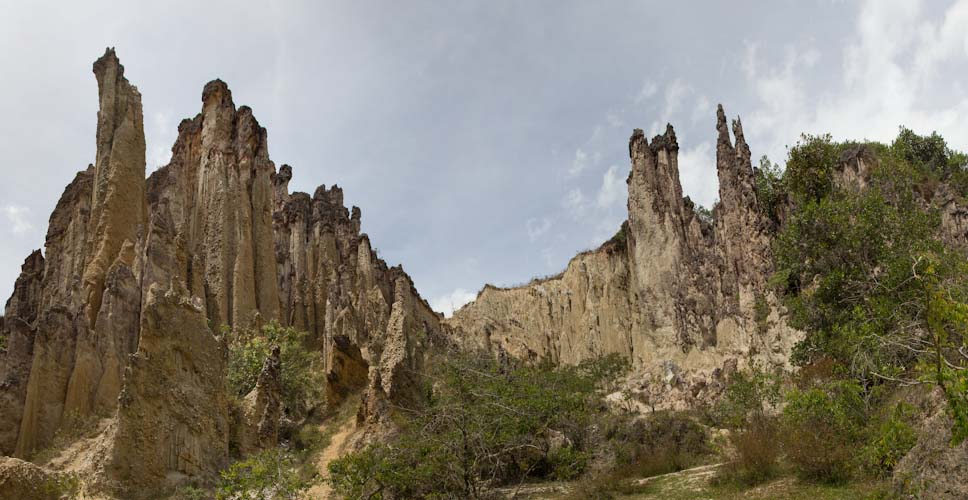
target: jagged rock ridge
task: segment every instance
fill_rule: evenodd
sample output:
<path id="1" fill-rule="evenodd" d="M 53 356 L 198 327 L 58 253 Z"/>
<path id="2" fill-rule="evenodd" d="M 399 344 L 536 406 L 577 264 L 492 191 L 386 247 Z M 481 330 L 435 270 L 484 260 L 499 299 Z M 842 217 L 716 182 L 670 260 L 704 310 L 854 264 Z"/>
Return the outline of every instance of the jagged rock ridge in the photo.
<path id="1" fill-rule="evenodd" d="M 628 218 L 618 238 L 573 259 L 561 275 L 509 290 L 486 286 L 474 301 L 457 311 L 449 321 L 466 344 L 487 349 L 500 349 L 522 359 L 548 358 L 556 362 L 573 364 L 601 354 L 618 353 L 631 359 L 638 370 L 665 378 L 671 405 L 684 406 L 689 400 L 703 396 L 705 386 L 722 378 L 720 374 L 753 357 L 784 366 L 791 348 L 801 335 L 784 324 L 777 300 L 765 285 L 771 270 L 769 222 L 758 209 L 751 156 L 739 119 L 732 123 L 733 141 L 721 106 L 717 113 L 717 167 L 721 197 L 712 221 L 704 219 L 682 195 L 678 166 L 678 142 L 672 126 L 651 141 L 637 128 L 629 140 Z"/>
<path id="2" fill-rule="evenodd" d="M 50 467 L 73 467 L 110 494 L 141 499 L 183 481 L 209 478 L 228 462 L 230 441 L 249 451 L 275 444 L 280 418 L 278 359 L 268 359 L 246 415 L 231 415 L 224 386 L 226 347 L 217 327 L 252 328 L 272 319 L 309 331 L 326 365 L 328 398 L 337 402 L 352 390 L 367 390 L 360 413 L 363 426 L 379 424 L 386 401 L 410 401 L 418 385 L 406 380 L 421 371 L 431 343 L 445 338 L 439 316 L 419 297 L 405 272 L 378 259 L 361 227 L 360 209 L 346 210 L 340 188 L 320 188 L 312 195 L 288 192 L 291 167 L 276 168 L 268 156 L 267 135 L 247 106 L 236 108 L 227 84 L 217 79 L 204 86 L 201 113 L 180 123 L 170 163 L 145 178 L 145 151 L 140 93 L 128 81 L 113 48 L 93 64 L 99 90 L 96 160 L 66 188 L 50 218 L 44 254 L 36 250 L 25 261 L 1 324 L 9 346 L 0 356 L 0 454 L 29 458 L 49 446 L 59 431 L 81 425 L 101 430 L 71 461 L 51 460 Z"/>

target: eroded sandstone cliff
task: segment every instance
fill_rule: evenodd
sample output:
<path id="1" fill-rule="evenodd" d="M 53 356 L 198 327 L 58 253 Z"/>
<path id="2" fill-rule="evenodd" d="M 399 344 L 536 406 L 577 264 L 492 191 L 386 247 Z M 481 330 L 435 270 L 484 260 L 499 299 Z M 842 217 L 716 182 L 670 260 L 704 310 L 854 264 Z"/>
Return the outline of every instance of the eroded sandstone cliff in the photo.
<path id="1" fill-rule="evenodd" d="M 56 455 L 64 442 L 53 439 L 80 426 L 98 431 L 64 457 L 50 460 L 47 466 L 84 473 L 92 486 L 125 498 L 145 498 L 180 482 L 209 479 L 228 462 L 231 439 L 244 452 L 275 445 L 281 418 L 278 357 L 268 359 L 243 419 L 233 419 L 225 390 L 226 346 L 220 327 L 255 328 L 272 319 L 308 331 L 326 370 L 328 399 L 337 403 L 353 391 L 366 391 L 360 413 L 361 426 L 376 427 L 385 415 L 379 410 L 390 401 L 406 403 L 420 397 L 407 379 L 422 370 L 432 342 L 444 342 L 442 320 L 417 293 L 402 267 L 388 267 L 375 253 L 361 227 L 361 210 L 345 208 L 341 189 L 320 187 L 313 195 L 288 192 L 291 167 L 276 168 L 268 156 L 267 135 L 247 106 L 236 108 L 227 84 L 217 79 L 203 88 L 201 113 L 180 123 L 170 163 L 145 178 L 145 148 L 140 94 L 128 81 L 113 48 L 93 64 L 100 98 L 96 160 L 66 188 L 50 218 L 44 254 L 37 250 L 26 259 L 0 325 L 8 344 L 0 357 L 0 454 L 26 458 Z"/>
<path id="2" fill-rule="evenodd" d="M 678 166 L 678 143 L 672 126 L 649 142 L 641 130 L 635 130 L 629 142 L 628 219 L 616 237 L 596 250 L 575 256 L 561 275 L 507 290 L 486 285 L 475 301 L 459 309 L 449 321 L 466 344 L 488 349 L 502 349 L 522 359 L 547 358 L 555 362 L 574 364 L 594 356 L 616 353 L 629 357 L 643 379 L 640 390 L 660 376 L 670 393 L 669 404 L 680 406 L 701 395 L 706 385 L 721 380 L 721 373 L 753 358 L 784 366 L 799 334 L 782 322 L 778 302 L 765 285 L 771 271 L 769 222 L 758 207 L 750 152 L 739 119 L 732 123 L 732 139 L 722 107 L 717 110 L 717 166 L 720 200 L 712 220 L 705 219 L 682 194 Z"/>

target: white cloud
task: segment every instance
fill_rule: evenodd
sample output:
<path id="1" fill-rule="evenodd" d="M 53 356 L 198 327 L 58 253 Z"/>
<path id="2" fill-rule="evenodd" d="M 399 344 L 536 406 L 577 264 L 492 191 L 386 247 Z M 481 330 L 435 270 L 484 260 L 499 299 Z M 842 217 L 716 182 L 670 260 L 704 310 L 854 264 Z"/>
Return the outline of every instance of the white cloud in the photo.
<path id="1" fill-rule="evenodd" d="M 708 98 L 704 95 L 700 95 L 695 102 L 691 119 L 694 123 L 709 120 L 711 124 L 715 119 L 715 109 Z"/>
<path id="2" fill-rule="evenodd" d="M 668 121 L 679 109 L 687 94 L 693 92 L 691 87 L 683 82 L 680 78 L 675 78 L 667 87 L 665 93 L 665 107 L 663 113 L 664 121 Z"/>
<path id="3" fill-rule="evenodd" d="M 758 104 L 744 123 L 750 142 L 766 152 L 774 160 L 781 161 L 786 157 L 785 149 L 802 133 L 831 133 L 835 139 L 868 139 L 888 142 L 894 138 L 901 124 L 923 133 L 936 130 L 960 150 L 968 145 L 968 94 L 949 73 L 968 64 L 968 1 L 955 2 L 938 20 L 926 19 L 920 1 L 867 1 L 862 4 L 852 38 L 845 45 L 841 62 L 841 77 L 834 79 L 829 89 L 809 92 L 803 87 L 804 71 L 813 68 L 827 72 L 834 64 L 817 65 L 821 54 L 811 46 L 788 47 L 783 62 L 772 66 L 763 63 L 754 44 L 748 44 L 744 71 Z"/>
<path id="4" fill-rule="evenodd" d="M 151 146 L 149 149 L 146 160 L 148 170 L 152 171 L 169 163 L 171 156 L 171 147 L 175 139 L 175 135 L 173 131 L 177 131 L 177 124 L 173 123 L 168 112 L 164 111 L 154 113 L 148 127 L 147 136 L 151 138 Z"/>
<path id="5" fill-rule="evenodd" d="M 684 193 L 688 194 L 693 201 L 707 208 L 711 208 L 713 204 L 718 198 L 718 180 L 713 148 L 711 142 L 704 142 L 695 147 L 680 152 L 678 159 L 680 174 L 680 180 Z"/>
<path id="6" fill-rule="evenodd" d="M 33 225 L 29 219 L 29 214 L 30 210 L 26 207 L 12 204 L 8 204 L 2 208 L 2 212 L 6 217 L 10 225 L 10 230 L 16 235 L 22 235 L 33 229 Z"/>
<path id="7" fill-rule="evenodd" d="M 635 96 L 634 101 L 635 104 L 640 104 L 652 97 L 657 93 L 658 89 L 658 85 L 653 81 L 647 80 L 643 84 L 638 94 Z"/>
<path id="8" fill-rule="evenodd" d="M 536 219 L 538 218 L 531 218 L 526 222 L 526 226 L 529 238 L 532 242 L 538 239 L 550 230 L 552 224 L 550 220 L 546 218 Z"/>
<path id="9" fill-rule="evenodd" d="M 626 200 L 627 196 L 627 189 L 625 179 L 621 174 L 618 166 L 613 165 L 604 173 L 602 184 L 597 196 L 597 204 L 600 209 L 607 209 L 613 207 Z"/>
<path id="10" fill-rule="evenodd" d="M 476 294 L 468 291 L 462 288 L 458 288 L 447 294 L 433 298 L 430 302 L 431 307 L 436 311 L 441 312 L 447 317 L 451 317 L 455 311 L 476 298 Z"/>
<path id="11" fill-rule="evenodd" d="M 571 165 L 569 168 L 567 173 L 569 178 L 575 177 L 579 175 L 587 168 L 589 161 L 588 155 L 580 148 L 576 150 L 575 155 Z"/>
<path id="12" fill-rule="evenodd" d="M 606 121 L 610 127 L 615 128 L 621 127 L 625 125 L 625 122 L 620 113 L 613 112 L 609 112 L 606 116 Z"/>
<path id="13" fill-rule="evenodd" d="M 587 206 L 585 197 L 580 188 L 572 188 L 566 195 L 563 201 L 563 206 L 569 210 L 575 218 L 584 216 L 587 211 Z"/>

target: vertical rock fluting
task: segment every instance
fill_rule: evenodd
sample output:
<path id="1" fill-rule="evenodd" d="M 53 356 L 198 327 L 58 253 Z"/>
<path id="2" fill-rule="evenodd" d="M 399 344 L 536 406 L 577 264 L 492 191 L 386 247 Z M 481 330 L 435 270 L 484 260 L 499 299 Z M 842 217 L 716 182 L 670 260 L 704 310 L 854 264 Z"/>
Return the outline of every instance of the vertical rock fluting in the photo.
<path id="1" fill-rule="evenodd" d="M 141 317 L 138 349 L 127 366 L 117 414 L 116 427 L 109 429 L 106 470 L 115 483 L 114 489 L 124 498 L 153 498 L 159 488 L 166 487 L 171 476 L 211 478 L 228 459 L 229 429 L 228 401 L 225 391 L 225 347 L 209 330 L 200 298 L 192 298 L 182 284 L 176 281 L 165 287 L 156 283 L 148 291 Z"/>
<path id="2" fill-rule="evenodd" d="M 0 454 L 10 454 L 16 445 L 19 423 L 22 417 L 31 361 L 33 357 L 33 351 L 35 331 L 33 325 L 36 320 L 41 302 L 42 282 L 45 264 L 44 259 L 39 250 L 31 253 L 21 266 L 21 273 L 15 284 L 13 294 L 6 304 L 0 335 L 6 338 L 6 352 L 0 354 Z"/>
<path id="3" fill-rule="evenodd" d="M 717 110 L 717 164 L 721 202 L 716 206 L 714 220 L 707 220 L 681 192 L 678 167 L 678 141 L 671 126 L 650 142 L 641 130 L 635 130 L 629 142 L 631 169 L 628 181 L 628 219 L 618 236 L 595 251 L 576 256 L 561 275 L 516 288 L 502 289 L 486 286 L 474 301 L 455 313 L 449 324 L 458 329 L 464 344 L 496 348 L 522 358 L 548 358 L 556 362 L 575 363 L 599 354 L 618 353 L 630 357 L 639 371 L 662 371 L 662 377 L 674 384 L 686 370 L 699 373 L 704 384 L 726 368 L 728 360 L 756 356 L 782 363 L 799 334 L 787 328 L 780 318 L 775 299 L 764 288 L 770 272 L 770 225 L 758 209 L 750 151 L 738 119 L 733 123 L 734 145 L 721 107 Z M 755 318 L 754 309 L 759 300 L 773 307 L 768 318 Z"/>
<path id="4" fill-rule="evenodd" d="M 18 380 L 25 385 L 22 389 L 14 386 L 0 388 L 5 395 L 18 391 L 23 409 L 21 419 L 1 421 L 3 434 L 15 436 L 13 448 L 4 445 L 3 453 L 23 457 L 31 454 L 38 444 L 44 445 L 55 433 L 61 421 L 69 377 L 74 365 L 75 346 L 79 328 L 86 328 L 86 320 L 79 326 L 75 321 L 83 312 L 85 302 L 82 287 L 82 277 L 88 257 L 88 236 L 93 190 L 94 166 L 78 173 L 62 194 L 50 218 L 45 245 L 46 253 L 38 307 L 35 322 L 20 325 L 24 332 L 29 330 L 33 340 L 30 350 L 8 351 L 5 356 L 8 365 L 24 365 L 28 367 Z"/>
<path id="5" fill-rule="evenodd" d="M 219 79 L 205 85 L 202 96 L 202 113 L 181 123 L 170 163 L 152 174 L 148 182 L 148 202 L 151 215 L 159 214 L 178 236 L 188 258 L 184 262 L 172 263 L 179 268 L 174 270 L 193 294 L 204 298 L 207 314 L 212 324 L 248 327 L 262 320 L 277 319 L 279 312 L 279 298 L 272 231 L 273 187 L 271 180 L 275 168 L 268 156 L 267 135 L 246 106 L 236 109 L 228 86 Z"/>
<path id="6" fill-rule="evenodd" d="M 136 242 L 145 219 L 145 143 L 140 92 L 124 78 L 124 70 L 113 49 L 108 49 L 104 55 L 94 63 L 93 70 L 97 78 L 99 97 L 99 107 L 96 139 L 97 145 L 91 215 L 92 225 L 88 234 L 88 245 L 91 257 L 83 274 L 83 281 L 89 325 L 93 327 L 100 308 L 106 275 L 125 242 Z"/>
<path id="7" fill-rule="evenodd" d="M 445 328 L 400 267 L 389 267 L 378 257 L 361 229 L 361 210 L 344 207 L 342 189 L 321 187 L 312 195 L 287 192 L 292 169 L 284 165 L 277 174 L 268 154 L 267 135 L 246 106 L 236 109 L 226 83 L 216 80 L 204 86 L 201 113 L 180 123 L 170 163 L 144 179 L 144 142 L 140 96 L 128 80 L 112 48 L 94 64 L 100 98 L 96 162 L 78 175 L 65 190 L 51 216 L 46 241 L 46 258 L 37 251 L 28 257 L 0 325 L 8 346 L 0 355 L 0 453 L 29 458 L 52 443 L 54 435 L 65 426 L 85 425 L 100 431 L 67 465 L 95 478 L 95 484 L 125 498 L 143 498 L 187 480 L 209 480 L 227 460 L 229 438 L 240 433 L 229 416 L 225 387 L 225 344 L 212 332 L 224 325 L 250 329 L 272 319 L 309 331 L 326 368 L 330 400 L 338 402 L 354 391 L 370 390 L 360 414 L 365 424 L 379 423 L 385 415 L 367 408 L 386 407 L 385 403 L 407 404 L 420 397 L 413 379 L 425 364 L 431 343 L 444 341 Z M 265 365 L 253 402 L 250 450 L 274 445 L 282 412 L 279 381 L 281 367 L 277 352 Z"/>
<path id="8" fill-rule="evenodd" d="M 389 268 L 375 253 L 367 236 L 361 233 L 361 212 L 356 206 L 349 210 L 343 205 L 343 191 L 337 186 L 320 186 L 311 197 L 305 193 L 288 193 L 288 182 L 292 175 L 291 167 L 283 166 L 273 178 L 275 211 L 273 217 L 282 322 L 308 332 L 324 359 L 328 379 L 327 396 L 332 403 L 340 402 L 350 392 L 366 388 L 378 372 L 393 376 L 377 384 L 388 398 L 400 401 L 412 399 L 413 395 L 400 386 L 391 387 L 402 366 L 413 367 L 421 363 L 430 342 L 443 339 L 444 330 L 439 317 L 415 291 L 409 278 L 400 267 Z"/>

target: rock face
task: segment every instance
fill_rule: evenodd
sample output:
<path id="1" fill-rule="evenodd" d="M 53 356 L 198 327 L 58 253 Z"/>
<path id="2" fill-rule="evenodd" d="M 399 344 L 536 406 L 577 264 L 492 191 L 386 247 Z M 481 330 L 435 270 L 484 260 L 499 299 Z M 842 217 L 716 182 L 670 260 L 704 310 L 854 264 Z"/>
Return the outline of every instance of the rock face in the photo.
<path id="1" fill-rule="evenodd" d="M 181 121 L 170 164 L 154 172 L 148 182 L 148 201 L 150 213 L 179 238 L 178 243 L 183 250 L 183 261 L 172 262 L 166 272 L 173 272 L 184 281 L 193 295 L 203 298 L 208 316 L 215 325 L 252 326 L 257 317 L 266 320 L 278 318 L 279 301 L 273 249 L 271 176 L 275 169 L 268 156 L 267 135 L 246 106 L 236 109 L 228 86 L 219 79 L 204 86 L 202 112 L 193 119 Z"/>
<path id="2" fill-rule="evenodd" d="M 951 446 L 952 430 L 952 420 L 948 412 L 943 393 L 938 387 L 929 392 L 924 392 L 912 398 L 917 405 L 920 416 L 917 432 L 917 443 L 897 464 L 893 478 L 894 486 L 902 498 L 962 499 L 968 497 L 968 484 L 963 480 L 968 474 L 968 441 L 964 441 L 956 446 Z"/>
<path id="3" fill-rule="evenodd" d="M 343 204 L 343 191 L 337 186 L 319 186 L 311 198 L 307 193 L 287 193 L 292 168 L 284 165 L 272 180 L 276 206 L 273 219 L 282 322 L 308 332 L 324 357 L 328 379 L 327 396 L 334 403 L 342 400 L 349 392 L 365 388 L 373 379 L 375 368 L 384 375 L 375 386 L 367 390 L 371 398 L 387 397 L 402 403 L 413 398 L 404 388 L 395 387 L 388 375 L 421 365 L 431 343 L 444 343 L 446 336 L 440 318 L 416 292 L 410 279 L 401 267 L 390 267 L 372 250 L 368 236 L 360 233 L 361 210 L 357 207 L 347 210 Z"/>
<path id="4" fill-rule="evenodd" d="M 218 334 L 222 326 L 251 329 L 272 320 L 308 331 L 327 369 L 327 397 L 336 403 L 353 391 L 367 391 L 360 413 L 364 425 L 380 424 L 386 403 L 408 404 L 420 396 L 410 379 L 426 364 L 431 343 L 445 341 L 447 328 L 416 291 L 402 267 L 388 267 L 375 253 L 361 227 L 361 210 L 344 208 L 341 188 L 318 188 L 313 196 L 287 191 L 293 170 L 285 165 L 277 172 L 268 154 L 267 135 L 247 106 L 236 108 L 227 84 L 215 79 L 203 88 L 201 113 L 180 123 L 170 163 L 145 178 L 145 147 L 140 93 L 127 80 L 113 48 L 93 64 L 99 92 L 96 159 L 67 186 L 50 218 L 44 254 L 37 250 L 26 259 L 0 326 L 8 347 L 0 355 L 0 453 L 28 459 L 49 446 L 60 429 L 98 421 L 99 434 L 82 448 L 88 456 L 66 462 L 109 492 L 125 498 L 144 498 L 186 480 L 207 480 L 228 461 L 231 436 L 250 436 L 242 447 L 249 451 L 275 445 L 282 413 L 279 356 L 267 360 L 244 423 L 234 424 L 225 392 L 226 349 Z"/>
<path id="5" fill-rule="evenodd" d="M 107 467 L 111 477 L 121 485 L 119 491 L 124 498 L 151 498 L 155 494 L 153 489 L 165 483 L 169 475 L 204 478 L 213 475 L 227 462 L 229 439 L 228 401 L 225 391 L 225 347 L 209 330 L 201 300 L 190 297 L 184 288 L 177 283 L 166 290 L 157 283 L 150 288 L 143 308 L 138 351 L 131 358 L 126 371 Z"/>
<path id="6" fill-rule="evenodd" d="M 248 454 L 261 449 L 266 449 L 276 446 L 278 439 L 279 426 L 282 415 L 281 387 L 281 369 L 280 348 L 276 346 L 264 363 L 255 388 L 242 401 L 241 415 L 237 415 L 236 431 L 232 439 L 238 446 L 241 453 Z"/>
<path id="7" fill-rule="evenodd" d="M 670 380 L 672 386 L 690 383 L 709 384 L 737 359 L 755 358 L 783 365 L 800 334 L 787 327 L 780 318 L 777 302 L 765 285 L 771 271 L 769 220 L 758 210 L 751 156 L 739 120 L 733 121 L 733 141 L 721 106 L 717 112 L 717 168 L 720 184 L 720 200 L 712 220 L 705 219 L 682 194 L 679 178 L 677 137 L 671 126 L 649 143 L 641 130 L 634 131 L 629 143 L 631 169 L 628 181 L 628 219 L 617 236 L 597 250 L 577 255 L 561 275 L 509 290 L 486 286 L 474 301 L 456 312 L 449 322 L 466 344 L 489 349 L 502 349 L 519 358 L 548 358 L 556 362 L 573 364 L 598 355 L 618 353 L 631 359 L 634 367 Z"/>

